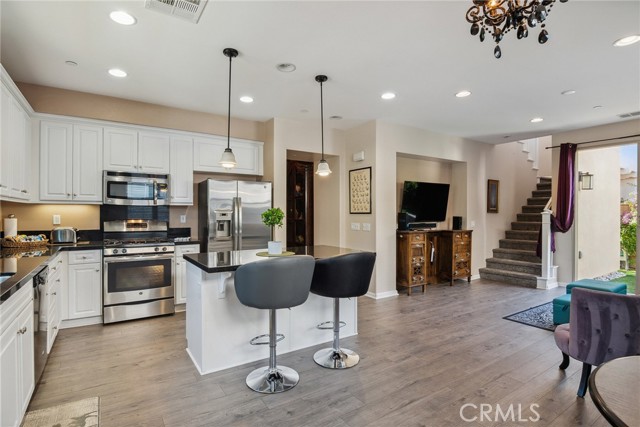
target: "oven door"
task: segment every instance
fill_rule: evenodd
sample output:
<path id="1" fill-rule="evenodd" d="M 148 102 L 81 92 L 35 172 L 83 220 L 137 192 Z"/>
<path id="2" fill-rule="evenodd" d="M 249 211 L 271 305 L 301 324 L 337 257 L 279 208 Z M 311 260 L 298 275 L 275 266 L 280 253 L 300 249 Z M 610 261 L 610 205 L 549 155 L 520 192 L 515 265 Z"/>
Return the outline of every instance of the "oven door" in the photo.
<path id="1" fill-rule="evenodd" d="M 120 205 L 149 206 L 165 205 L 168 204 L 168 180 L 164 177 L 149 177 L 113 175 L 104 175 L 103 204 Z"/>
<path id="2" fill-rule="evenodd" d="M 104 257 L 104 302 L 105 306 L 174 297 L 174 276 L 173 272 L 174 260 L 173 253 L 164 255 L 144 255 L 109 257 Z"/>

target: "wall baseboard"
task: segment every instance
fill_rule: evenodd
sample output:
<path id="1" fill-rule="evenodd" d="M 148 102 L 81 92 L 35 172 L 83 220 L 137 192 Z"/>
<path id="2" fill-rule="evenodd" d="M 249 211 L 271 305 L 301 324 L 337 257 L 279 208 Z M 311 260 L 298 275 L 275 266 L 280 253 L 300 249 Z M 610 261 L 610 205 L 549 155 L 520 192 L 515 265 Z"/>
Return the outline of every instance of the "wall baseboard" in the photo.
<path id="1" fill-rule="evenodd" d="M 395 290 L 393 291 L 382 292 L 380 293 L 368 292 L 365 296 L 376 300 L 385 298 L 394 297 L 399 295 L 397 291 Z"/>

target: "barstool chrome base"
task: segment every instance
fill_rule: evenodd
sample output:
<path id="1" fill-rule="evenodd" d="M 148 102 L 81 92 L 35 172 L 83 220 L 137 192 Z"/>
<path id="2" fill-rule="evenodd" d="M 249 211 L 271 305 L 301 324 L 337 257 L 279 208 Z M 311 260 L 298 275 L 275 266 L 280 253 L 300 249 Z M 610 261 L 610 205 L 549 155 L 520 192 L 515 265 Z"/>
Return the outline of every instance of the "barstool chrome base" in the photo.
<path id="1" fill-rule="evenodd" d="M 342 349 L 335 350 L 332 348 L 327 348 L 317 351 L 314 355 L 314 361 L 320 366 L 331 369 L 344 369 L 352 367 L 359 363 L 359 355 L 351 350 L 340 348 Z"/>
<path id="2" fill-rule="evenodd" d="M 261 367 L 251 372 L 246 379 L 246 383 L 249 388 L 259 393 L 272 394 L 287 391 L 296 386 L 299 381 L 299 374 L 294 370 L 288 367 L 277 365 L 275 371 L 271 371 L 268 367 Z"/>

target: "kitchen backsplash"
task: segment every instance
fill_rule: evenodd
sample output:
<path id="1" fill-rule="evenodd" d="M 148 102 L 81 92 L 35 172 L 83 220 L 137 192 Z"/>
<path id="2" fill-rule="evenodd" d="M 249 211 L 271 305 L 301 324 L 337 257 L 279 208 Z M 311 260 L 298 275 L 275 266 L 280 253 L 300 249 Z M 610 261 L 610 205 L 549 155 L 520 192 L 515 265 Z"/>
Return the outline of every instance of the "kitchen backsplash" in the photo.
<path id="1" fill-rule="evenodd" d="M 3 201 L 0 205 L 0 217 L 4 218 L 13 213 L 18 219 L 18 231 L 35 231 L 50 230 L 58 226 L 74 227 L 81 230 L 100 230 L 100 205 L 74 205 L 36 204 L 16 203 Z M 191 238 L 197 238 L 197 208 L 184 206 L 170 206 L 169 211 L 170 228 L 191 228 Z M 53 215 L 60 215 L 60 225 L 53 225 Z M 180 215 L 186 215 L 187 223 L 180 223 Z M 0 231 L 4 231 L 2 221 L 0 221 Z"/>

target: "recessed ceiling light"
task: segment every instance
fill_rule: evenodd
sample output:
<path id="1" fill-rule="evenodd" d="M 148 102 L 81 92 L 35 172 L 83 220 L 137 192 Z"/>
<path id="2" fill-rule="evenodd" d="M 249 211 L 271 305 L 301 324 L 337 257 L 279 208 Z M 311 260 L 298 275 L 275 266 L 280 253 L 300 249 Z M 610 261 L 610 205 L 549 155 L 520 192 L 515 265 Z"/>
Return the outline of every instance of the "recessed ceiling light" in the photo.
<path id="1" fill-rule="evenodd" d="M 108 70 L 109 74 L 115 77 L 126 77 L 127 75 L 128 74 L 124 71 L 120 69 L 113 68 Z"/>
<path id="2" fill-rule="evenodd" d="M 596 105 L 592 108 L 595 109 L 600 109 L 604 107 L 601 105 Z"/>
<path id="3" fill-rule="evenodd" d="M 290 63 L 281 63 L 276 66 L 277 69 L 282 72 L 288 72 L 286 73 L 292 72 L 296 70 L 296 66 L 294 64 Z"/>
<path id="4" fill-rule="evenodd" d="M 251 103 L 255 100 L 250 96 L 241 96 L 240 99 L 241 102 L 246 103 Z"/>
<path id="5" fill-rule="evenodd" d="M 386 100 L 390 100 L 395 98 L 396 96 L 396 94 L 392 92 L 386 92 L 381 95 L 382 100 L 383 99 Z"/>
<path id="6" fill-rule="evenodd" d="M 336 120 L 340 120 L 344 117 L 337 115 L 332 115 L 334 116 L 330 116 L 329 119 Z"/>
<path id="7" fill-rule="evenodd" d="M 574 90 L 566 90 L 560 93 L 563 95 L 571 95 L 576 93 L 576 91 Z"/>
<path id="8" fill-rule="evenodd" d="M 630 36 L 624 37 L 615 41 L 614 44 L 615 47 L 622 47 L 631 45 L 640 41 L 640 35 L 632 35 Z"/>
<path id="9" fill-rule="evenodd" d="M 471 95 L 473 93 L 467 90 L 462 90 L 455 94 L 456 97 L 461 98 L 467 97 Z"/>
<path id="10" fill-rule="evenodd" d="M 112 20 L 122 25 L 132 25 L 136 23 L 136 21 L 135 17 L 134 17 L 128 13 L 123 11 L 112 11 L 109 16 Z"/>
<path id="11" fill-rule="evenodd" d="M 76 66 L 78 65 L 77 62 L 69 60 L 65 61 L 65 64 L 71 66 Z"/>
<path id="12" fill-rule="evenodd" d="M 533 123 L 538 123 L 543 121 L 543 118 L 539 117 L 538 117 L 531 119 L 530 122 Z"/>

